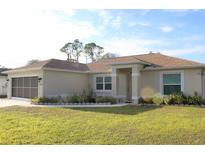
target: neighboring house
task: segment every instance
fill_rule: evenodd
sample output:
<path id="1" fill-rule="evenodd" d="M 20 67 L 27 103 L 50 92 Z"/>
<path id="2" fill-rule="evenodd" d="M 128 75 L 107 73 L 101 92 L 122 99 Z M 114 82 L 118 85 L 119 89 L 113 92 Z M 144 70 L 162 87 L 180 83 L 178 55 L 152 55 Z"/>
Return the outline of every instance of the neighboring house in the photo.
<path id="1" fill-rule="evenodd" d="M 205 74 L 205 64 L 168 56 L 158 53 L 151 53 L 147 54 L 113 58 L 107 59 L 101 59 L 95 62 L 88 64 L 83 64 L 54 59 L 36 62 L 30 65 L 8 71 L 7 70 L 9 80 L 8 85 L 8 98 L 18 97 L 23 98 L 27 98 L 40 97 L 44 96 L 49 97 L 61 95 L 70 95 L 82 93 L 84 89 L 85 91 L 93 90 L 98 95 L 114 96 L 123 100 L 130 101 L 137 103 L 139 97 L 150 97 L 156 93 L 160 93 L 163 95 L 170 94 L 170 93 L 183 91 L 186 95 L 192 95 L 196 92 L 203 97 L 205 96 L 205 82 L 203 74 Z"/>
<path id="2" fill-rule="evenodd" d="M 6 95 L 7 93 L 7 74 L 1 73 L 8 70 L 9 69 L 4 68 L 0 68 L 0 95 Z"/>

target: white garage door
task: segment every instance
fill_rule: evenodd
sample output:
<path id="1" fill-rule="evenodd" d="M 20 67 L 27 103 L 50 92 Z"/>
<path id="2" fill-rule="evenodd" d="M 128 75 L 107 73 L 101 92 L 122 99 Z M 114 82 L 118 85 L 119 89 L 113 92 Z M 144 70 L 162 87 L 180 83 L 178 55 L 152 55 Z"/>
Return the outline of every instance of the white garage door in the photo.
<path id="1" fill-rule="evenodd" d="M 29 98 L 33 98 L 38 96 L 38 77 L 36 76 L 32 76 L 34 77 L 24 77 L 12 78 L 12 97 Z"/>

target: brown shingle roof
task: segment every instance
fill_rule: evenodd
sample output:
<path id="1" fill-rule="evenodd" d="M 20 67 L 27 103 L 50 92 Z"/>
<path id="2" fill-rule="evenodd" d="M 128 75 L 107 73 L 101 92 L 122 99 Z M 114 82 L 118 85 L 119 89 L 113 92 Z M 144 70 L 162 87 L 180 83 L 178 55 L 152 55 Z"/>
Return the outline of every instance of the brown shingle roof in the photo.
<path id="1" fill-rule="evenodd" d="M 89 64 L 88 65 L 90 71 L 95 72 L 106 72 L 111 71 L 111 64 L 122 63 L 129 63 L 140 62 L 142 61 L 137 59 L 133 56 L 128 56 L 126 57 L 119 57 L 115 58 L 101 59 L 95 62 L 93 62 Z"/>
<path id="2" fill-rule="evenodd" d="M 49 68 L 62 69 L 76 71 L 89 71 L 88 66 L 85 64 L 73 62 L 68 62 L 70 61 L 65 60 L 51 59 L 50 61 L 43 66 L 43 68 Z"/>
<path id="3" fill-rule="evenodd" d="M 153 64 L 158 65 L 162 67 L 176 67 L 181 66 L 179 67 L 183 66 L 198 65 L 202 65 L 204 64 L 192 61 L 179 58 L 169 56 L 158 53 L 149 53 L 151 54 L 137 55 L 136 54 L 136 58 L 144 61 L 149 62 Z"/>
<path id="4" fill-rule="evenodd" d="M 150 53 L 148 54 L 137 55 L 122 57 L 112 58 L 106 59 L 102 59 L 92 63 L 88 64 L 88 66 L 91 71 L 98 72 L 103 72 L 110 71 L 111 67 L 110 63 L 111 64 L 118 62 L 118 63 L 123 62 L 131 63 L 133 62 L 137 62 L 141 61 L 142 62 L 146 62 L 156 66 L 157 67 L 174 67 L 193 66 L 202 65 L 204 64 L 188 60 L 178 58 L 165 55 L 158 53 Z"/>
<path id="5" fill-rule="evenodd" d="M 68 62 L 67 60 L 50 59 L 48 60 L 38 61 L 28 65 L 14 69 L 16 70 L 29 69 L 33 69 L 37 68 L 40 69 L 47 68 L 62 69 L 76 71 L 88 71 L 88 68 L 86 64 L 76 63 L 72 62 Z"/>
<path id="6" fill-rule="evenodd" d="M 44 68 L 59 69 L 75 71 L 86 72 L 110 72 L 111 70 L 111 66 L 112 64 L 121 63 L 147 63 L 154 66 L 156 68 L 160 68 L 173 67 L 173 68 L 190 66 L 190 67 L 194 66 L 199 66 L 204 65 L 204 64 L 188 60 L 173 57 L 165 55 L 158 53 L 151 53 L 147 54 L 121 57 L 105 59 L 101 59 L 95 62 L 90 63 L 86 65 L 81 63 L 69 62 L 66 60 L 51 59 L 43 61 L 39 61 L 26 66 L 15 69 L 16 70 L 38 68 Z"/>

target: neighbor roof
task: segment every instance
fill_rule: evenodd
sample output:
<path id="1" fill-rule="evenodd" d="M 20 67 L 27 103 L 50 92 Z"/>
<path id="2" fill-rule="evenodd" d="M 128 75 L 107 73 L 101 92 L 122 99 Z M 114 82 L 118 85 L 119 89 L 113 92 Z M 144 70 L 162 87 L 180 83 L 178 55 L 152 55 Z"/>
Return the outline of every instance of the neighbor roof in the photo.
<path id="1" fill-rule="evenodd" d="M 113 58 L 103 59 L 98 60 L 98 61 L 87 64 L 77 63 L 73 62 L 69 62 L 66 60 L 51 59 L 43 61 L 34 62 L 34 63 L 13 70 L 35 69 L 35 68 L 42 69 L 60 69 L 69 71 L 88 72 L 111 72 L 111 66 L 114 64 L 121 64 L 140 63 L 146 65 L 151 66 L 154 68 L 162 69 L 165 68 L 173 68 L 194 67 L 204 67 L 205 65 L 202 63 L 192 61 L 174 57 L 169 56 L 158 53 L 151 53 L 147 54 L 137 55 L 132 56 L 120 57 Z"/>
<path id="2" fill-rule="evenodd" d="M 8 75 L 2 72 L 6 71 L 10 69 L 5 68 L 0 68 L 0 76 L 6 76 Z"/>

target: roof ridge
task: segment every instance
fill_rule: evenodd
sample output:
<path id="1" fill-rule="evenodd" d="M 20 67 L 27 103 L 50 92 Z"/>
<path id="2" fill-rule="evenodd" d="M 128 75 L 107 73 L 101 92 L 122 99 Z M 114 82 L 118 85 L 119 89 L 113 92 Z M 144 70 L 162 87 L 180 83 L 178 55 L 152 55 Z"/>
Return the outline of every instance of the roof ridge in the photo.
<path id="1" fill-rule="evenodd" d="M 158 53 L 155 53 L 151 52 L 153 53 L 148 52 L 150 53 L 141 54 L 135 55 L 137 54 L 133 55 L 125 56 L 114 57 L 110 58 L 100 59 L 101 60 L 105 60 L 109 59 L 110 60 L 111 59 L 124 58 L 132 57 L 139 56 L 147 55 L 152 54 L 161 54 L 157 52 Z M 92 62 L 91 61 L 91 63 L 92 63 Z"/>
<path id="2" fill-rule="evenodd" d="M 156 66 L 160 66 L 162 65 L 158 65 L 145 60 L 143 60 L 139 58 L 135 57 L 137 60 L 144 62 L 149 63 Z"/>
<path id="3" fill-rule="evenodd" d="M 49 62 L 53 60 L 65 62 L 71 63 L 75 64 L 75 63 L 84 65 L 88 65 L 87 64 L 79 62 L 74 62 L 66 60 L 58 59 L 54 58 L 50 58 L 52 59 L 49 59 Z"/>
<path id="4" fill-rule="evenodd" d="M 48 61 L 43 65 L 40 67 L 42 68 L 46 65 L 51 62 L 52 58 L 50 59 L 39 61 L 40 62 Z"/>

